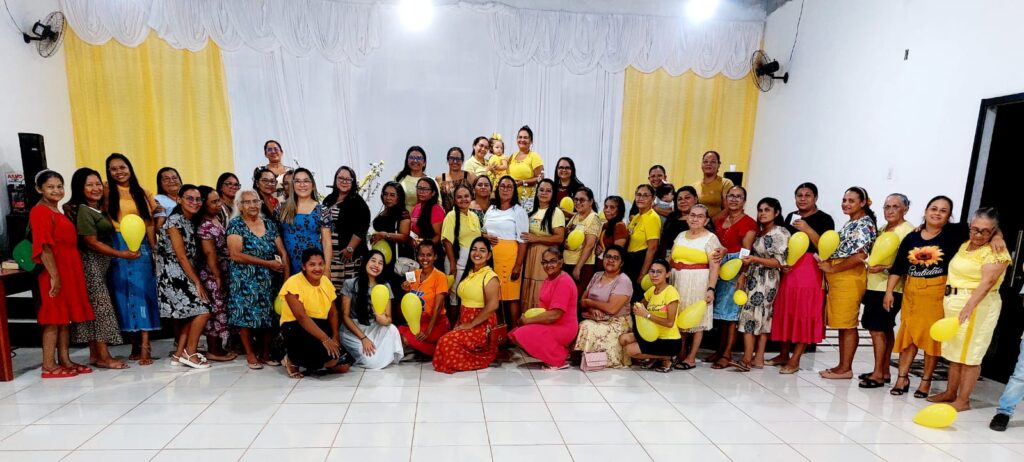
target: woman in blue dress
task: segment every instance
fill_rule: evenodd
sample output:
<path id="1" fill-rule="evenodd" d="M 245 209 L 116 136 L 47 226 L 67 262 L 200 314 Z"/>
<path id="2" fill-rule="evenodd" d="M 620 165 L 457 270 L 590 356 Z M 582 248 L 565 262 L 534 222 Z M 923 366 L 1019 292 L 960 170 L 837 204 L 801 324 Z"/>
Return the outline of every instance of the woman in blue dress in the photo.
<path id="1" fill-rule="evenodd" d="M 281 206 L 278 214 L 284 246 L 289 256 L 290 274 L 301 272 L 301 255 L 306 248 L 315 248 L 322 251 L 325 255 L 333 255 L 330 224 L 326 207 L 320 203 L 314 178 L 310 171 L 304 168 L 297 168 L 293 174 L 292 187 L 293 192 Z M 331 277 L 329 269 L 327 277 Z"/>

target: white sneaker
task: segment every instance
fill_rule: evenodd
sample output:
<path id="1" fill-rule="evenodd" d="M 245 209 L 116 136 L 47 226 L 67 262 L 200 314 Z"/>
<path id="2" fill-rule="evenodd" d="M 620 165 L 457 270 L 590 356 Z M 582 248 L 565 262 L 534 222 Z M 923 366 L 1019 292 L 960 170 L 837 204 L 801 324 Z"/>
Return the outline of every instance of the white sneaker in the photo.
<path id="1" fill-rule="evenodd" d="M 186 356 L 179 357 L 179 361 L 182 365 L 190 367 L 196 369 L 207 369 L 211 367 L 204 356 L 198 353 L 189 354 L 185 350 Z"/>

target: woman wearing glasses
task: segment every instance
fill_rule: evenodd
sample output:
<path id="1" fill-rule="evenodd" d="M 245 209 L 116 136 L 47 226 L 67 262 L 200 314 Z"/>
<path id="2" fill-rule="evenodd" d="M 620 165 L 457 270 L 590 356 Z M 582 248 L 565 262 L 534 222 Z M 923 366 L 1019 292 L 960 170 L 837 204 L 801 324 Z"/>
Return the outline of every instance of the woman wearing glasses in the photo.
<path id="1" fill-rule="evenodd" d="M 441 204 L 445 212 L 451 211 L 454 207 L 454 192 L 457 187 L 464 185 L 470 188 L 476 177 L 473 173 L 463 170 L 463 166 L 465 157 L 461 148 L 457 147 L 453 147 L 448 150 L 447 157 L 448 171 L 436 177 L 435 181 L 439 188 L 441 195 Z"/>
<path id="2" fill-rule="evenodd" d="M 709 220 L 707 207 L 697 204 L 691 207 L 686 215 L 688 229 L 677 234 L 672 245 L 691 248 L 707 254 L 707 263 L 676 261 L 671 258 L 671 250 L 669 250 L 669 262 L 671 266 L 674 285 L 680 297 L 680 306 L 684 308 L 703 299 L 708 304 L 701 321 L 694 327 L 679 331 L 683 334 L 692 337 L 689 349 L 684 336 L 675 365 L 675 369 L 686 370 L 696 367 L 696 358 L 704 332 L 712 328 L 713 312 L 715 297 L 715 288 L 719 275 L 719 264 L 714 257 L 721 249 L 719 238 L 705 227 Z"/>
<path id="3" fill-rule="evenodd" d="M 320 204 L 315 181 L 310 171 L 304 168 L 297 168 L 294 174 L 293 183 L 293 193 L 281 207 L 280 214 L 281 234 L 290 259 L 290 269 L 289 274 L 296 274 L 302 271 L 301 254 L 307 248 L 316 248 L 326 255 L 333 255 L 333 248 L 331 240 L 331 232 L 324 205 Z M 330 272 L 326 275 L 330 278 Z"/>
<path id="4" fill-rule="evenodd" d="M 726 196 L 728 192 L 734 185 L 732 181 L 718 174 L 721 164 L 720 154 L 712 150 L 704 153 L 702 157 L 701 170 L 703 174 L 703 179 L 691 185 L 699 191 L 699 202 L 707 206 L 712 218 L 716 217 L 724 208 L 727 201 Z"/>
<path id="5" fill-rule="evenodd" d="M 574 198 L 576 192 L 585 185 L 578 179 L 574 161 L 568 157 L 561 157 L 556 164 L 556 170 L 554 204 L 561 205 L 561 200 L 567 197 Z M 572 212 L 563 211 L 564 216 L 568 221 L 572 216 Z"/>
<path id="6" fill-rule="evenodd" d="M 261 207 L 260 212 L 267 218 L 277 223 L 278 221 L 278 208 L 281 203 L 281 199 L 276 194 L 278 182 L 272 171 L 264 167 L 258 167 L 254 173 L 253 182 L 253 188 L 259 195 Z"/>
<path id="7" fill-rule="evenodd" d="M 357 272 L 367 251 L 367 247 L 364 241 L 370 225 L 370 211 L 365 201 L 359 194 L 355 184 L 357 176 L 354 170 L 347 166 L 341 166 L 335 173 L 332 191 L 324 200 L 325 214 L 324 218 L 330 230 L 333 253 L 329 258 L 328 265 L 331 282 L 339 292 L 345 280 L 356 277 Z"/>
<path id="8" fill-rule="evenodd" d="M 520 314 L 520 294 L 522 269 L 527 245 L 521 236 L 529 231 L 529 219 L 525 210 L 519 203 L 519 197 L 516 191 L 515 181 L 509 175 L 498 180 L 497 191 L 484 217 L 483 225 L 484 233 L 490 244 L 487 250 L 489 255 L 493 244 L 493 270 L 500 280 L 500 301 L 508 304 L 511 319 L 518 319 Z M 470 254 L 471 260 L 474 254 Z"/>
<path id="9" fill-rule="evenodd" d="M 396 175 L 395 180 L 401 184 L 405 193 L 404 202 L 407 211 L 411 212 L 417 201 L 416 184 L 422 178 L 432 181 L 430 177 L 426 175 L 425 170 L 427 164 L 427 160 L 425 152 L 423 148 L 419 146 L 411 146 L 407 151 L 404 163 L 403 169 Z"/>
<path id="10" fill-rule="evenodd" d="M 576 284 L 570 276 L 562 270 L 562 258 L 560 246 L 550 246 L 543 251 L 541 264 L 547 277 L 540 286 L 538 307 L 544 308 L 544 312 L 528 318 L 524 316 L 518 321 L 520 326 L 509 333 L 509 339 L 519 346 L 531 356 L 543 361 L 548 369 L 564 369 L 569 367 L 567 360 L 570 347 L 578 332 Z"/>
<path id="11" fill-rule="evenodd" d="M 727 254 L 721 260 L 722 264 L 739 257 L 742 249 L 750 250 L 754 242 L 758 228 L 757 222 L 744 211 L 746 200 L 746 190 L 740 186 L 734 186 L 726 191 L 726 210 L 713 218 L 715 227 L 715 232 Z M 720 337 L 719 345 L 715 353 L 705 360 L 712 363 L 712 369 L 722 369 L 730 364 L 740 308 L 734 301 L 733 297 L 736 289 L 737 279 L 729 280 L 719 279 L 715 287 L 714 320 L 719 321 L 724 331 Z M 747 270 L 745 265 L 742 271 Z"/>
<path id="12" fill-rule="evenodd" d="M 564 254 L 565 270 L 577 283 L 577 292 L 581 294 L 595 272 L 596 250 L 602 224 L 597 214 L 593 210 L 594 199 L 592 190 L 584 186 L 574 192 L 572 196 L 576 212 L 570 220 L 566 228 L 567 234 L 579 229 L 584 235 L 584 242 L 574 250 L 567 247 Z"/>
<path id="13" fill-rule="evenodd" d="M 265 166 L 257 167 L 254 171 L 254 177 L 258 174 L 261 169 L 266 169 L 273 173 L 274 182 L 273 189 L 273 195 L 280 201 L 285 201 L 286 189 L 284 185 L 284 181 L 285 175 L 292 171 L 283 164 L 283 148 L 279 142 L 275 140 L 267 140 L 264 145 L 264 154 L 268 161 Z"/>
<path id="14" fill-rule="evenodd" d="M 658 334 L 654 341 L 648 341 L 641 337 L 634 323 L 634 331 L 620 336 L 620 342 L 626 354 L 634 359 L 647 361 L 645 368 L 653 367 L 656 371 L 666 373 L 672 370 L 672 359 L 681 349 L 681 336 L 675 323 L 679 308 L 679 295 L 675 288 L 668 284 L 669 263 L 663 259 L 653 261 L 648 272 L 653 286 L 643 294 L 641 301 L 634 303 L 632 310 L 635 318 L 645 318 L 654 324 Z"/>
<path id="15" fill-rule="evenodd" d="M 643 295 L 644 291 L 641 286 L 641 281 L 648 271 L 655 258 L 661 235 L 661 219 L 653 209 L 655 190 L 650 184 L 640 184 L 635 191 L 635 202 L 638 212 L 630 221 L 628 227 L 630 235 L 627 250 L 628 254 L 626 272 L 634 283 L 633 299 L 639 300 Z"/>

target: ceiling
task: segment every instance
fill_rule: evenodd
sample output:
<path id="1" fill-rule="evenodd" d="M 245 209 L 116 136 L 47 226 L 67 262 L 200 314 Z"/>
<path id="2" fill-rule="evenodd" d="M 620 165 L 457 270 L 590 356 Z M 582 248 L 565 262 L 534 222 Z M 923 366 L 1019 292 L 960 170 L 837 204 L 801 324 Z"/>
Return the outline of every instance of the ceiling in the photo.
<path id="1" fill-rule="evenodd" d="M 435 4 L 477 3 L 481 4 L 500 3 L 521 8 L 555 11 L 565 11 L 583 13 L 626 14 L 661 16 L 680 16 L 685 0 L 433 0 Z M 790 0 L 722 0 L 714 18 L 719 20 L 736 21 L 763 21 L 768 15 Z M 380 3 L 398 3 L 402 0 L 384 0 Z M 376 0 L 354 0 L 372 3 Z"/>

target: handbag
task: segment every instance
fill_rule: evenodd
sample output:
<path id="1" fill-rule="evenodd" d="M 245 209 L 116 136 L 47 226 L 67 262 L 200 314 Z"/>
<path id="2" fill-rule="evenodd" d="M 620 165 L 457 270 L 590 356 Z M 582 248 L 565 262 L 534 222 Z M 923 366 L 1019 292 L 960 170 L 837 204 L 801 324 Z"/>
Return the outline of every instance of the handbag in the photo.
<path id="1" fill-rule="evenodd" d="M 499 306 L 496 315 L 498 319 L 494 327 L 488 327 L 486 328 L 488 342 L 496 348 L 506 344 L 508 341 L 508 335 L 509 331 L 507 322 L 504 311 L 501 307 L 499 301 Z"/>
<path id="2" fill-rule="evenodd" d="M 590 372 L 604 370 L 607 366 L 608 360 L 606 351 L 584 352 L 583 354 L 581 365 L 581 370 L 585 372 Z"/>
<path id="3" fill-rule="evenodd" d="M 394 274 L 401 277 L 404 279 L 406 273 L 420 269 L 420 266 L 418 262 L 412 258 L 404 257 L 398 255 L 401 248 L 402 247 L 396 244 L 395 247 L 395 262 L 393 268 Z"/>

